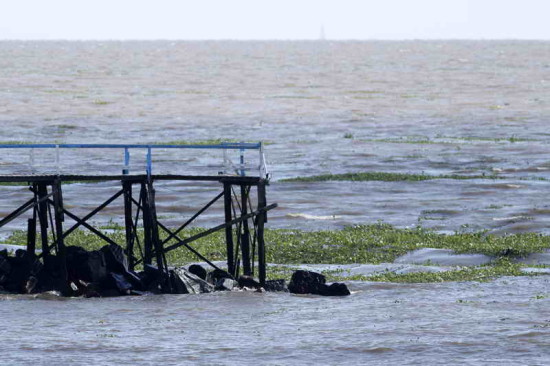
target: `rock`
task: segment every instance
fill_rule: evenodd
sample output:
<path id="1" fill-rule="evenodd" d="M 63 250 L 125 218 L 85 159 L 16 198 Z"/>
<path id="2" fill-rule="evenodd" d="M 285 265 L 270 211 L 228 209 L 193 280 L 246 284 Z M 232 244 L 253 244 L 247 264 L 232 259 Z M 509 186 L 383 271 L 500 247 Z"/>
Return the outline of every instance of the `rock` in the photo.
<path id="1" fill-rule="evenodd" d="M 315 272 L 300 270 L 296 270 L 293 274 L 290 282 L 288 286 L 289 292 L 297 294 L 321 294 L 321 286 L 326 283 L 326 279 L 324 275 Z"/>
<path id="2" fill-rule="evenodd" d="M 37 286 L 36 278 L 29 283 L 30 276 L 35 275 L 35 270 L 40 270 L 41 268 L 36 257 L 27 253 L 25 250 L 17 249 L 15 257 L 8 257 L 6 258 L 0 257 L 0 266 L 2 266 L 5 277 L 3 277 L 3 285 L 4 289 L 11 292 L 24 294 L 25 293 L 30 293 L 30 291 L 34 291 Z"/>
<path id="3" fill-rule="evenodd" d="M 144 271 L 140 272 L 138 275 L 143 285 L 142 286 L 144 290 L 154 293 L 160 293 L 160 288 L 162 283 L 164 283 L 167 279 L 163 273 L 159 271 L 157 267 L 149 264 L 145 264 L 144 267 Z"/>
<path id="4" fill-rule="evenodd" d="M 122 247 L 118 245 L 114 244 L 109 244 L 101 248 L 100 251 L 103 252 L 106 263 L 107 271 L 111 272 L 122 273 L 127 272 L 128 268 L 128 263 L 127 258 L 123 251 Z"/>
<path id="5" fill-rule="evenodd" d="M 217 291 L 231 291 L 236 287 L 238 286 L 238 282 L 232 279 L 228 278 L 222 278 L 217 280 L 216 284 L 214 289 Z"/>
<path id="6" fill-rule="evenodd" d="M 253 277 L 245 275 L 243 275 L 239 277 L 238 282 L 239 287 L 244 288 L 244 287 L 252 289 L 257 289 L 261 288 L 261 286 L 258 281 L 256 281 Z"/>
<path id="7" fill-rule="evenodd" d="M 107 277 L 107 267 L 103 251 L 93 251 L 89 252 L 78 246 L 69 246 L 67 249 L 67 268 L 69 279 L 69 281 L 77 281 L 81 280 L 86 282 L 99 283 L 105 281 Z"/>
<path id="8" fill-rule="evenodd" d="M 206 280 L 207 274 L 207 272 L 205 268 L 199 265 L 195 264 L 189 266 L 188 271 L 193 274 L 202 279 L 202 280 Z"/>
<path id="9" fill-rule="evenodd" d="M 276 280 L 270 280 L 266 281 L 264 288 L 266 291 L 275 292 L 288 292 L 288 287 L 287 289 L 286 281 L 283 279 L 278 279 Z"/>
<path id="10" fill-rule="evenodd" d="M 4 274 L 5 275 L 9 274 L 11 270 L 11 266 L 7 257 L 7 256 L 5 257 L 0 255 L 0 274 Z"/>
<path id="11" fill-rule="evenodd" d="M 211 292 L 215 289 L 213 286 L 187 270 L 183 268 L 177 268 L 170 271 L 170 275 L 173 289 L 174 293 L 183 294 L 194 294 Z"/>
<path id="12" fill-rule="evenodd" d="M 291 293 L 302 294 L 316 294 L 326 296 L 345 296 L 350 295 L 350 292 L 346 285 L 342 283 L 334 283 L 330 285 L 326 285 L 326 278 L 321 274 L 314 272 L 299 270 L 292 275 L 291 281 L 289 284 L 288 289 Z"/>
<path id="13" fill-rule="evenodd" d="M 324 296 L 347 296 L 351 294 L 347 286 L 343 283 L 333 283 L 330 285 L 324 285 L 320 287 L 321 292 L 320 294 Z"/>
<path id="14" fill-rule="evenodd" d="M 113 273 L 115 272 L 110 272 L 107 277 L 107 281 L 105 282 L 106 290 L 113 290 L 111 289 L 117 290 L 119 294 L 124 295 L 129 295 L 132 288 L 132 285 L 128 282 L 123 274 Z M 105 296 L 111 296 L 111 291 L 106 291 L 110 295 Z"/>
<path id="15" fill-rule="evenodd" d="M 215 285 L 220 279 L 226 279 L 224 278 L 233 279 L 233 278 L 228 272 L 218 269 L 214 269 L 214 270 L 208 273 L 207 276 L 207 282 L 208 282 Z"/>

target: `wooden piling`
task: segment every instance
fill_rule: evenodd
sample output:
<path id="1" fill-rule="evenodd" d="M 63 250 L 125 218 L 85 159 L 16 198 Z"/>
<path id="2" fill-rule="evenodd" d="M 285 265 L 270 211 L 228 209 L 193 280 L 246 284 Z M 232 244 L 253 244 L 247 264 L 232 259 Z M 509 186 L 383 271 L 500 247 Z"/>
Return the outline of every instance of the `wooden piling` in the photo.
<path id="1" fill-rule="evenodd" d="M 236 276 L 234 258 L 234 247 L 232 225 L 227 225 L 225 228 L 226 239 L 227 255 L 227 263 L 228 271 L 232 276 Z M 232 199 L 231 184 L 227 182 L 224 182 L 224 208 L 225 220 L 226 224 L 232 221 L 232 209 L 231 205 L 232 203 Z"/>

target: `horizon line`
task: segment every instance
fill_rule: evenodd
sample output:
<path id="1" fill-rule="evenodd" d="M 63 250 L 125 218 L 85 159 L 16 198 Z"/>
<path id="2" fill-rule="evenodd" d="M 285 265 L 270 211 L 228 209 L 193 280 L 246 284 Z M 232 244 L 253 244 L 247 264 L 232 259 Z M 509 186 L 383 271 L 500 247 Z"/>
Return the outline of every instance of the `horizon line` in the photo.
<path id="1" fill-rule="evenodd" d="M 280 38 L 250 39 L 230 38 L 183 39 L 179 38 L 86 38 L 0 38 L 0 42 L 58 42 L 62 41 L 69 42 L 126 42 L 124 41 L 133 42 L 137 41 L 142 42 L 156 42 L 160 41 L 183 42 L 279 42 L 358 42 L 381 41 L 395 42 L 416 41 L 532 41 L 536 41 L 549 42 L 550 38 L 342 38 L 332 39 L 298 38 L 294 39 L 290 38 L 286 39 Z"/>

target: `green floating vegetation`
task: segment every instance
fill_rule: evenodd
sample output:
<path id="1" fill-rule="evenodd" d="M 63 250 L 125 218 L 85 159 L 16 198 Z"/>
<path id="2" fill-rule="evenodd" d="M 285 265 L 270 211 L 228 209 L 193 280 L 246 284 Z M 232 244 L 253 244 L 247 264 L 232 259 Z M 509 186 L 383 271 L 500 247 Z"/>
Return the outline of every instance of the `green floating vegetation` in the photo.
<path id="1" fill-rule="evenodd" d="M 370 142 L 386 143 L 409 144 L 457 144 L 461 142 L 507 142 L 512 143 L 523 142 L 540 141 L 536 139 L 522 138 L 514 136 L 498 138 L 491 137 L 473 136 L 458 137 L 450 136 L 441 136 L 439 135 L 434 138 L 426 137 L 407 137 L 393 138 L 371 139 L 362 139 L 359 141 Z"/>
<path id="2" fill-rule="evenodd" d="M 305 177 L 299 177 L 283 179 L 280 182 L 311 182 L 334 181 L 421 181 L 439 179 L 469 180 L 474 179 L 504 179 L 504 177 L 493 175 L 458 175 L 454 174 L 434 175 L 421 174 L 403 173 L 377 172 L 362 172 L 360 173 L 328 174 Z"/>
<path id="3" fill-rule="evenodd" d="M 469 233 L 441 234 L 421 227 L 401 229 L 385 224 L 376 224 L 343 228 L 339 230 L 311 231 L 280 229 L 270 229 L 265 232 L 267 262 L 284 265 L 319 264 L 376 264 L 393 262 L 397 257 L 419 248 L 440 248 L 451 249 L 458 253 L 481 253 L 495 258 L 492 265 L 482 267 L 460 268 L 452 271 L 437 273 L 413 273 L 400 275 L 390 272 L 367 277 L 345 277 L 349 279 L 376 281 L 409 282 L 433 282 L 463 280 L 480 280 L 497 276 L 522 274 L 520 265 L 513 263 L 513 259 L 520 258 L 532 253 L 542 252 L 550 248 L 550 236 L 533 233 L 524 233 L 501 236 L 492 235 L 484 232 Z M 226 260 L 225 232 L 218 232 L 191 243 L 194 248 L 211 260 Z M 77 245 L 89 250 L 96 250 L 105 245 L 104 241 L 91 232 L 83 230 L 76 230 L 65 238 L 66 245 Z M 181 265 L 198 261 L 192 253 L 184 248 L 179 248 L 168 253 L 167 258 L 171 265 Z M 105 234 L 122 246 L 125 242 L 124 229 L 120 226 L 110 222 Z M 22 244 L 26 242 L 26 231 L 15 231 L 5 242 L 11 244 Z M 190 228 L 181 232 L 180 237 L 185 238 L 195 235 L 206 229 L 200 228 Z M 288 268 L 273 272 L 277 274 L 288 274 L 292 271 Z M 135 255 L 139 257 L 140 249 L 136 246 Z M 167 245 L 177 243 L 174 238 Z M 161 233 L 161 238 L 167 238 L 166 233 Z"/>
<path id="4" fill-rule="evenodd" d="M 166 145 L 217 145 L 227 143 L 236 143 L 243 142 L 236 139 L 227 139 L 215 138 L 217 139 L 194 140 L 177 140 L 169 141 L 153 142 L 153 144 Z M 264 145 L 270 145 L 275 142 L 269 141 L 263 141 Z"/>
<path id="5" fill-rule="evenodd" d="M 176 140 L 170 141 L 154 142 L 154 144 L 173 145 L 215 145 L 225 143 L 235 143 L 240 142 L 235 139 L 222 139 L 218 138 L 218 139 L 193 140 Z"/>
<path id="6" fill-rule="evenodd" d="M 33 142 L 25 141 L 19 141 L 15 140 L 17 141 L 0 141 L 0 145 L 26 145 L 33 144 Z"/>

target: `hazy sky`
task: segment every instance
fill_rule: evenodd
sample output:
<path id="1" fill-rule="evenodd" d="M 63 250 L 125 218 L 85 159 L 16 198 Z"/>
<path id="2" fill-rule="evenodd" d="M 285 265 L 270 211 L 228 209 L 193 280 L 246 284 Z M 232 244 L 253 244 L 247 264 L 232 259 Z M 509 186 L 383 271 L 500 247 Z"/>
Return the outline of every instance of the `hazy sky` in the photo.
<path id="1" fill-rule="evenodd" d="M 323 25 L 327 39 L 550 39 L 550 0 L 304 0 L 197 0 L 193 1 L 171 0 L 0 0 L 0 39 L 246 39 L 318 39 Z"/>

